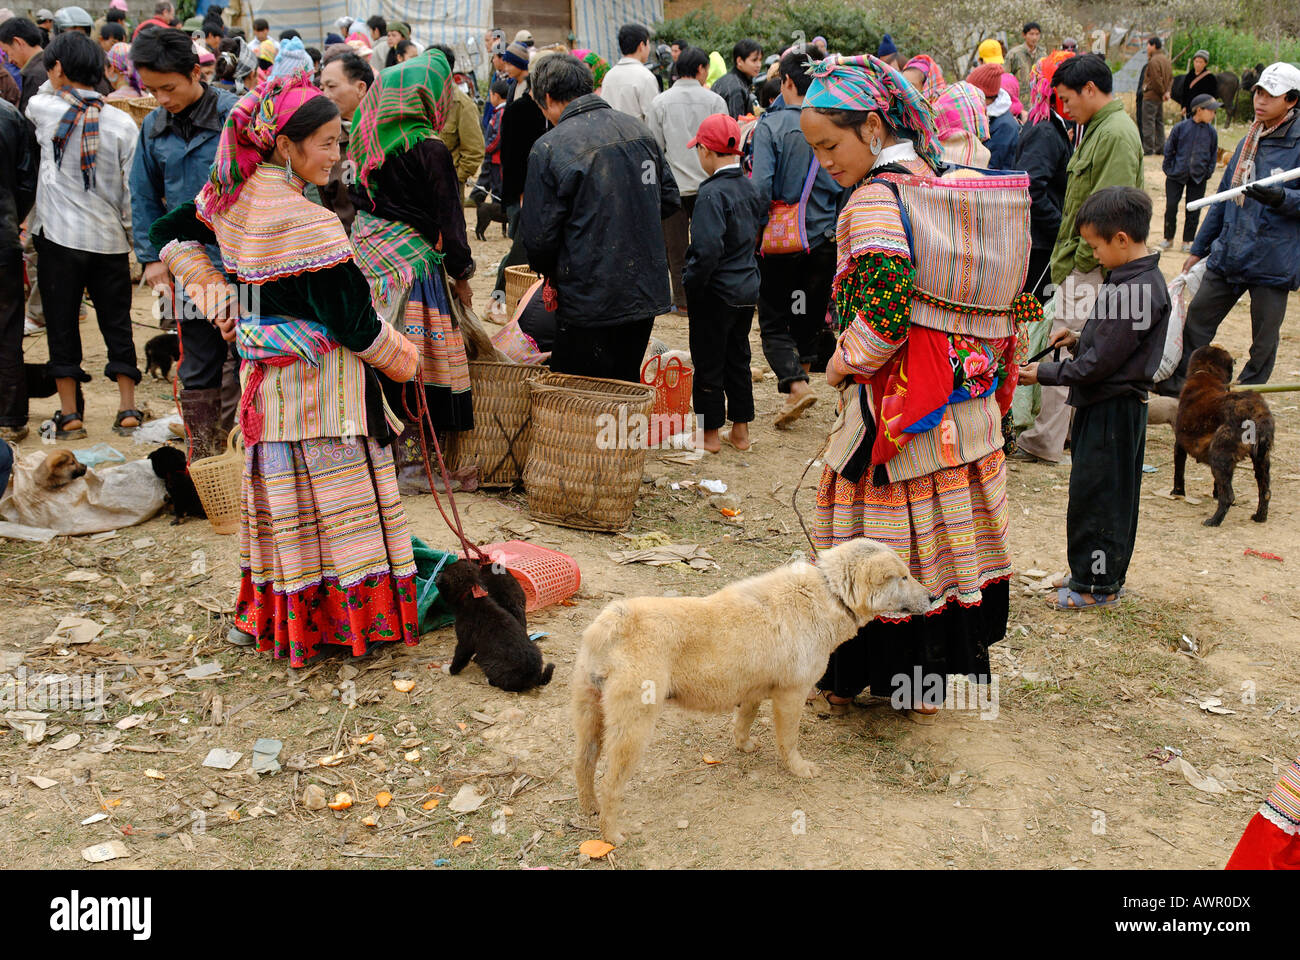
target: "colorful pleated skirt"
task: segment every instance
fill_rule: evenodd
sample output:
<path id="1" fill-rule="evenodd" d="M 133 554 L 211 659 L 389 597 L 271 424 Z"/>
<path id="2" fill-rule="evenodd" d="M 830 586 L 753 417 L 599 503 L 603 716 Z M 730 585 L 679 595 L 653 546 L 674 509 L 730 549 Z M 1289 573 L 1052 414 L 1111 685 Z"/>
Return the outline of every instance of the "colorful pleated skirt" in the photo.
<path id="1" fill-rule="evenodd" d="M 1287 767 L 1257 813 L 1253 816 L 1224 869 L 1300 869 L 1300 758 Z"/>
<path id="2" fill-rule="evenodd" d="M 918 667 L 922 675 L 988 677 L 988 647 L 1004 637 L 1009 609 L 1009 578 L 1013 569 L 1009 552 L 1005 459 L 1000 450 L 968 464 L 877 487 L 866 477 L 855 484 L 826 467 L 817 491 L 814 538 L 820 550 L 863 536 L 893 548 L 908 564 L 910 572 L 939 602 L 927 615 L 876 619 L 833 653 L 820 686 L 842 697 L 852 697 L 869 686 L 876 696 L 891 696 L 902 676 L 913 682 Z"/>
<path id="3" fill-rule="evenodd" d="M 458 431 L 473 429 L 473 415 L 467 355 L 460 330 L 454 323 L 443 274 L 440 268 L 434 267 L 412 284 L 400 322 L 400 329 L 421 351 L 421 377 L 434 429 Z M 407 420 L 406 410 L 399 408 L 395 412 Z"/>
<path id="4" fill-rule="evenodd" d="M 236 628 L 254 637 L 259 648 L 300 668 L 328 644 L 345 647 L 354 655 L 363 655 L 372 643 L 388 642 L 418 643 L 415 565 L 407 522 L 399 495 L 391 451 L 364 437 L 350 442 L 337 438 L 258 443 L 246 449 L 240 541 L 241 579 L 235 617 Z"/>

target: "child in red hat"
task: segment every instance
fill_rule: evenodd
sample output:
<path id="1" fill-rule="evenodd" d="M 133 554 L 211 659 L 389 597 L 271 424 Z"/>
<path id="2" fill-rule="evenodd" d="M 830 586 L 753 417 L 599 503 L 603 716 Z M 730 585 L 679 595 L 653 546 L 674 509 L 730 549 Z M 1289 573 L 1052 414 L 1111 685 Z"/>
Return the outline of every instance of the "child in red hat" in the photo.
<path id="1" fill-rule="evenodd" d="M 683 275 L 687 293 L 690 350 L 694 366 L 693 398 L 696 415 L 703 429 L 702 445 L 707 452 L 718 453 L 724 440 L 740 451 L 750 449 L 749 424 L 754 418 L 749 336 L 761 284 L 755 251 L 763 207 L 757 192 L 740 167 L 741 135 L 737 121 L 725 113 L 705 117 L 688 147 L 694 147 L 706 176 L 697 193 Z M 721 428 L 727 419 L 732 420 L 732 428 L 724 434 Z"/>

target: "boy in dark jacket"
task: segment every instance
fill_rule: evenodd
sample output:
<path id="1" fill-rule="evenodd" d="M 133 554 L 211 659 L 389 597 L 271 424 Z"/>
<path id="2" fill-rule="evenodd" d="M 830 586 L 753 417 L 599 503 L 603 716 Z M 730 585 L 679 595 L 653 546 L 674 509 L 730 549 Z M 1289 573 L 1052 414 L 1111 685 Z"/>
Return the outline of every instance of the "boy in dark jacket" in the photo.
<path id="1" fill-rule="evenodd" d="M 1205 196 L 1206 185 L 1217 164 L 1217 132 L 1214 126 L 1214 115 L 1221 104 L 1210 95 L 1200 94 L 1191 101 L 1191 116 L 1175 125 L 1164 147 L 1163 171 L 1166 177 L 1166 205 L 1164 219 L 1164 239 L 1157 249 L 1170 249 L 1176 231 L 1178 210 L 1185 187 L 1187 203 L 1191 203 Z M 1182 252 L 1189 252 L 1195 238 L 1201 212 L 1188 210 L 1185 215 Z"/>
<path id="2" fill-rule="evenodd" d="M 748 426 L 754 417 L 749 336 L 761 284 L 755 249 L 764 206 L 753 183 L 744 175 L 740 165 L 741 135 L 737 121 L 726 114 L 707 116 L 687 146 L 695 148 L 706 177 L 698 190 L 683 275 L 689 313 L 689 342 L 694 369 L 693 396 L 695 411 L 702 423 L 704 450 L 717 453 L 724 439 L 738 450 L 750 449 Z M 721 428 L 729 413 L 733 426 L 724 438 Z"/>
<path id="3" fill-rule="evenodd" d="M 1084 202 L 1076 216 L 1076 227 L 1102 267 L 1110 273 L 1080 334 L 1062 328 L 1053 335 L 1050 343 L 1073 350 L 1072 361 L 1032 363 L 1020 369 L 1020 382 L 1070 387 L 1068 403 L 1075 408 L 1071 433 L 1072 464 L 1066 521 L 1070 574 L 1058 583 L 1058 595 L 1050 604 L 1056 609 L 1071 610 L 1113 605 L 1119 600 L 1135 541 L 1146 430 L 1146 401 L 1163 352 L 1170 312 L 1168 292 L 1159 268 L 1159 256 L 1145 246 L 1153 206 L 1145 192 L 1133 187 L 1110 186 L 1097 191 Z"/>

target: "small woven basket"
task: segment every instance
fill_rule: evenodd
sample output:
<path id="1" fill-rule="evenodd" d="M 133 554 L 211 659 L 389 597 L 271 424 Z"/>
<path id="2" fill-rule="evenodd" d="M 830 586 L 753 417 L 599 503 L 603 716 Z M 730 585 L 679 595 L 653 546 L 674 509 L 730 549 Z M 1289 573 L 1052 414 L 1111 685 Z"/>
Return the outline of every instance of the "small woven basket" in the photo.
<path id="1" fill-rule="evenodd" d="M 507 318 L 513 317 L 518 304 L 531 285 L 541 278 L 526 266 L 514 265 L 505 268 L 505 291 L 507 314 Z"/>
<path id="2" fill-rule="evenodd" d="M 655 398 L 655 388 L 638 383 L 551 373 L 530 381 L 532 429 L 529 454 L 523 477 L 532 518 L 580 529 L 617 532 L 628 525 L 640 489 L 647 451 L 646 436 Z"/>
<path id="3" fill-rule="evenodd" d="M 530 398 L 527 381 L 547 371 L 540 365 L 491 362 L 469 362 L 474 422 L 474 430 L 452 433 L 448 451 L 448 468 L 454 470 L 469 465 L 477 466 L 480 487 L 511 487 L 521 480 L 529 449 L 530 437 Z"/>
<path id="4" fill-rule="evenodd" d="M 104 100 L 107 104 L 124 109 L 130 116 L 138 128 L 142 127 L 143 122 L 146 116 L 159 106 L 158 102 L 152 95 L 135 98 L 120 98 L 116 100 Z"/>
<path id="5" fill-rule="evenodd" d="M 189 473 L 213 529 L 218 534 L 231 534 L 238 531 L 241 517 L 242 495 L 242 477 L 244 462 L 242 445 L 237 442 L 240 427 L 236 426 L 230 433 L 225 453 L 196 460 L 189 465 Z"/>

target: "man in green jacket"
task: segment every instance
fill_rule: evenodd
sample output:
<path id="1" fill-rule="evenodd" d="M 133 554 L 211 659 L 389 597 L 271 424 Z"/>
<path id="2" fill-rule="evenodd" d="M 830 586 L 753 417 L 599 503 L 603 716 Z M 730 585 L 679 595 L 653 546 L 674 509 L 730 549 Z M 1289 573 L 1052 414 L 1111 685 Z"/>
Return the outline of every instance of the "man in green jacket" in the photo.
<path id="1" fill-rule="evenodd" d="M 439 136 L 451 154 L 456 171 L 460 195 L 463 201 L 465 182 L 477 175 L 485 154 L 485 142 L 480 122 L 480 111 L 471 98 L 453 80 L 453 103 Z M 451 48 L 444 44 L 434 44 L 431 48 L 443 52 L 451 69 L 455 71 L 455 55 Z"/>
<path id="2" fill-rule="evenodd" d="M 1100 264 L 1075 228 L 1075 218 L 1084 201 L 1100 188 L 1111 186 L 1143 187 L 1142 144 L 1138 128 L 1112 93 L 1112 72 L 1101 57 L 1090 54 L 1062 61 L 1052 78 L 1053 86 L 1071 118 L 1083 128 L 1083 135 L 1068 165 L 1062 218 L 1055 243 L 1050 267 L 1056 308 L 1053 331 L 1067 328 L 1079 333 L 1090 314 L 1103 279 Z M 1041 410 L 1032 427 L 1019 434 L 1014 460 L 1059 463 L 1071 420 L 1064 387 L 1043 387 Z"/>

